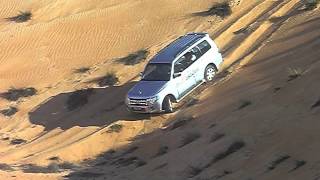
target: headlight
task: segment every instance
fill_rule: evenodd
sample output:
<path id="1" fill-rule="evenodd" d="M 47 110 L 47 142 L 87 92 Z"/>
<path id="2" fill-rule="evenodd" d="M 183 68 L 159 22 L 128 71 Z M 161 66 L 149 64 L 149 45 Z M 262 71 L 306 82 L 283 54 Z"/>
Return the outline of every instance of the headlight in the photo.
<path id="1" fill-rule="evenodd" d="M 125 99 L 125 103 L 128 104 L 129 104 L 130 100 L 128 96 L 126 96 Z"/>
<path id="2" fill-rule="evenodd" d="M 152 97 L 154 98 L 147 99 L 147 104 L 151 104 L 151 105 L 155 103 L 158 99 L 158 97 Z"/>

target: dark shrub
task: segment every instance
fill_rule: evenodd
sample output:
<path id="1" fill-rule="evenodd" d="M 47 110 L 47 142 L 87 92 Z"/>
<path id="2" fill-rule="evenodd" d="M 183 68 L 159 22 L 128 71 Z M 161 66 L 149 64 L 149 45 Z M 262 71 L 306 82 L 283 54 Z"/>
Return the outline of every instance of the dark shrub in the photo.
<path id="1" fill-rule="evenodd" d="M 307 0 L 305 3 L 305 10 L 312 10 L 316 8 L 317 8 L 318 4 L 319 4 L 320 0 Z"/>
<path id="2" fill-rule="evenodd" d="M 64 162 L 60 164 L 56 163 L 57 162 L 53 162 L 46 166 L 39 166 L 34 164 L 30 164 L 22 165 L 21 167 L 23 172 L 28 173 L 56 173 L 75 168 L 79 167 L 73 164 L 68 162 Z"/>
<path id="3" fill-rule="evenodd" d="M 211 8 L 206 11 L 194 13 L 194 15 L 199 16 L 218 16 L 223 18 L 227 16 L 231 15 L 232 11 L 230 6 L 228 2 L 221 2 L 223 3 L 218 3 L 214 4 Z"/>
<path id="4" fill-rule="evenodd" d="M 78 168 L 78 166 L 72 163 L 68 162 L 65 162 L 58 164 L 59 169 L 64 169 L 65 170 L 69 169 L 70 170 L 71 169 Z"/>
<path id="5" fill-rule="evenodd" d="M 149 53 L 147 50 L 143 49 L 144 50 L 140 50 L 134 53 L 132 53 L 125 57 L 118 59 L 118 62 L 123 64 L 126 65 L 134 65 L 138 64 L 146 59 Z"/>
<path id="6" fill-rule="evenodd" d="M 56 156 L 54 156 L 47 159 L 49 160 L 56 161 L 60 160 L 60 158 Z"/>
<path id="7" fill-rule="evenodd" d="M 311 109 L 315 108 L 320 106 L 320 99 L 318 99 L 311 107 Z"/>
<path id="8" fill-rule="evenodd" d="M 216 142 L 217 141 L 225 136 L 225 134 L 221 133 L 217 133 L 213 134 L 213 135 L 210 140 L 210 143 Z"/>
<path id="9" fill-rule="evenodd" d="M 182 143 L 179 147 L 182 147 L 186 145 L 191 143 L 197 139 L 201 137 L 202 136 L 198 133 L 189 133 L 183 138 Z"/>
<path id="10" fill-rule="evenodd" d="M 0 170 L 7 171 L 13 171 L 14 170 L 10 165 L 2 163 L 0 163 Z"/>
<path id="11" fill-rule="evenodd" d="M 18 110 L 16 107 L 10 107 L 7 109 L 0 110 L 0 113 L 4 115 L 4 116 L 8 116 L 8 117 L 12 116 L 19 111 Z"/>
<path id="12" fill-rule="evenodd" d="M 184 116 L 186 117 L 181 117 L 176 120 L 170 127 L 169 129 L 172 130 L 176 129 L 180 127 L 184 126 L 193 120 L 194 120 L 194 117 L 190 116 Z"/>
<path id="13" fill-rule="evenodd" d="M 89 172 L 73 172 L 67 175 L 63 176 L 64 178 L 77 179 L 92 179 L 97 178 L 104 175 L 103 173 Z"/>
<path id="14" fill-rule="evenodd" d="M 23 172 L 28 173 L 55 173 L 60 172 L 59 169 L 58 164 L 54 163 L 52 163 L 47 166 L 49 167 L 40 166 L 32 164 L 21 165 L 23 166 L 21 167 Z"/>
<path id="15" fill-rule="evenodd" d="M 124 125 L 118 124 L 114 124 L 112 125 L 108 128 L 107 133 L 111 133 L 115 132 L 118 133 L 122 130 L 123 126 Z"/>
<path id="16" fill-rule="evenodd" d="M 0 94 L 0 97 L 6 99 L 10 101 L 16 101 L 21 98 L 25 97 L 29 97 L 34 95 L 38 92 L 37 91 L 35 88 L 31 87 L 27 88 L 22 88 L 18 89 L 14 88 L 9 89 L 8 91 Z"/>
<path id="17" fill-rule="evenodd" d="M 33 14 L 29 11 L 20 11 L 18 15 L 16 16 L 11 17 L 7 18 L 5 18 L 6 20 L 11 21 L 18 23 L 26 22 L 27 21 L 31 19 L 32 15 Z"/>
<path id="18" fill-rule="evenodd" d="M 206 168 L 210 167 L 213 164 L 219 161 L 224 159 L 230 155 L 238 151 L 245 146 L 245 143 L 242 141 L 236 141 L 232 143 L 226 150 L 222 152 L 217 154 L 205 167 Z"/>
<path id="19" fill-rule="evenodd" d="M 295 166 L 291 171 L 290 169 L 290 173 L 292 171 L 294 171 L 305 165 L 307 162 L 303 160 L 296 160 L 295 162 Z"/>
<path id="20" fill-rule="evenodd" d="M 75 73 L 81 74 L 84 73 L 88 72 L 90 69 L 89 67 L 80 67 L 82 68 L 75 69 L 74 72 Z"/>
<path id="21" fill-rule="evenodd" d="M 192 166 L 191 165 L 188 169 L 189 178 L 192 178 L 200 174 L 203 170 L 203 168 L 196 167 Z"/>
<path id="22" fill-rule="evenodd" d="M 139 149 L 139 147 L 137 146 L 133 146 L 131 147 L 122 153 L 121 156 L 127 155 L 132 153 Z"/>
<path id="23" fill-rule="evenodd" d="M 215 162 L 216 162 L 225 158 L 231 154 L 235 153 L 236 152 L 245 146 L 245 143 L 242 141 L 237 141 L 233 143 L 226 149 L 226 151 L 220 153 L 215 156 L 214 161 Z"/>
<path id="24" fill-rule="evenodd" d="M 148 163 L 140 159 L 136 162 L 136 167 L 140 167 L 145 165 Z"/>
<path id="25" fill-rule="evenodd" d="M 23 139 L 14 139 L 10 141 L 10 144 L 15 145 L 20 144 L 28 142 L 27 141 Z"/>
<path id="26" fill-rule="evenodd" d="M 199 99 L 193 97 L 187 102 L 186 106 L 189 107 L 193 106 L 199 103 Z"/>
<path id="27" fill-rule="evenodd" d="M 270 167 L 269 165 L 268 170 L 270 170 L 270 171 L 275 169 L 277 166 L 285 161 L 291 157 L 288 155 L 284 155 L 279 157 L 278 158 L 271 162 Z"/>
<path id="28" fill-rule="evenodd" d="M 252 102 L 247 100 L 243 101 L 242 100 L 240 107 L 239 105 L 238 110 L 242 109 L 252 104 Z"/>
<path id="29" fill-rule="evenodd" d="M 95 82 L 101 87 L 108 86 L 113 86 L 119 82 L 119 80 L 115 73 L 113 72 L 108 72 L 105 76 L 97 78 L 94 80 L 92 81 Z"/>
<path id="30" fill-rule="evenodd" d="M 154 156 L 155 157 L 161 156 L 167 153 L 169 149 L 168 146 L 161 146 L 158 151 Z"/>
<path id="31" fill-rule="evenodd" d="M 296 79 L 301 76 L 302 76 L 303 72 L 304 71 L 299 68 L 289 68 L 289 71 L 288 80 L 287 80 L 288 82 Z"/>
<path id="32" fill-rule="evenodd" d="M 169 163 L 165 163 L 161 164 L 157 166 L 154 168 L 153 167 L 153 171 L 161 169 L 167 166 L 168 164 Z"/>
<path id="33" fill-rule="evenodd" d="M 113 165 L 117 165 L 118 167 L 122 167 L 129 166 L 129 165 L 137 163 L 139 160 L 139 158 L 137 157 L 130 157 L 126 158 L 120 158 L 116 160 L 111 163 Z"/>

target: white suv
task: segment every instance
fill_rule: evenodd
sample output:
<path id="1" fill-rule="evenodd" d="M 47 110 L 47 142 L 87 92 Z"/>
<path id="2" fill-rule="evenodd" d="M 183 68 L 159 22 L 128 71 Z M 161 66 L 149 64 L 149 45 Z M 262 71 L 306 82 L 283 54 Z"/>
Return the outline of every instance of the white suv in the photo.
<path id="1" fill-rule="evenodd" d="M 176 103 L 180 101 L 196 88 L 204 82 L 212 80 L 219 68 L 219 67 L 223 60 L 216 45 L 207 33 L 191 33 L 180 37 L 171 43 L 150 60 L 141 76 L 142 78 L 128 93 L 126 99 L 126 104 L 129 111 L 143 113 L 164 112 L 173 112 L 173 108 L 172 103 Z"/>

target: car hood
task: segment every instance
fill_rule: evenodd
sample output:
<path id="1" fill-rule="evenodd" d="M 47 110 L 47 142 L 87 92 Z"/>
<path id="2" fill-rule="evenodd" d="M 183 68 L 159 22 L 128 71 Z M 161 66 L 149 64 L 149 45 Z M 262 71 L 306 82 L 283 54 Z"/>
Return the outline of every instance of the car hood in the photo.
<path id="1" fill-rule="evenodd" d="M 133 98 L 146 98 L 153 97 L 165 87 L 168 81 L 139 81 L 133 88 L 132 87 L 128 93 L 128 97 Z"/>

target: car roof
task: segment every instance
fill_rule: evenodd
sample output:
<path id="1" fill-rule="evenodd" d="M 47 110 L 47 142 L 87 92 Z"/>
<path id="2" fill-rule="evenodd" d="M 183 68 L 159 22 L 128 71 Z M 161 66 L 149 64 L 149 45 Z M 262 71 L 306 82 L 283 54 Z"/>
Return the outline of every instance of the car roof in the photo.
<path id="1" fill-rule="evenodd" d="M 151 59 L 149 63 L 172 63 L 178 55 L 184 51 L 196 42 L 198 41 L 207 35 L 207 33 L 190 33 L 188 34 L 187 34 L 178 38 L 174 41 L 161 50 L 160 52 Z"/>

